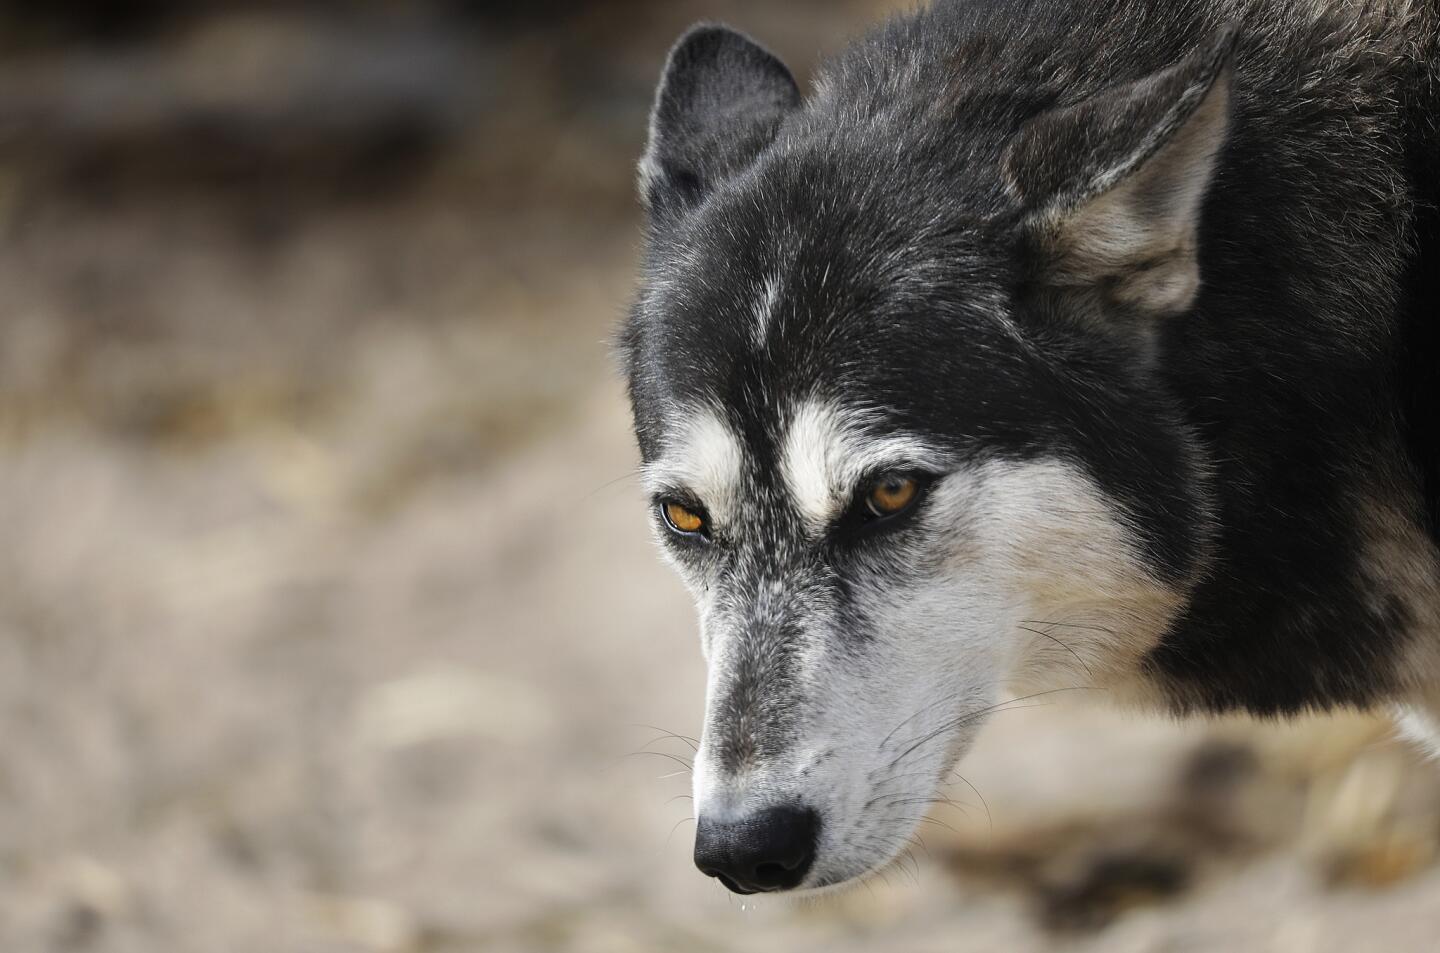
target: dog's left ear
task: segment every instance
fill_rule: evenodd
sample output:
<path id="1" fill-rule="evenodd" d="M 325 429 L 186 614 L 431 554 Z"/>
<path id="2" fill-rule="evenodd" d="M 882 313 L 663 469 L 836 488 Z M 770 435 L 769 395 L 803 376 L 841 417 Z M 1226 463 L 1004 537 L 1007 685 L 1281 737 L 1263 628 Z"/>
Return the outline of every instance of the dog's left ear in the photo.
<path id="1" fill-rule="evenodd" d="M 1178 314 L 1192 306 L 1200 285 L 1197 240 L 1200 210 L 1228 129 L 1231 55 L 1236 34 L 1229 28 L 1218 31 L 1176 65 L 1079 103 L 1043 113 L 1026 123 L 1008 146 L 1003 166 L 1009 185 L 1025 204 L 1027 234 L 1040 259 L 1038 280 L 1048 287 L 1098 294 L 1106 311 L 1118 309 L 1140 318 Z"/>
<path id="2" fill-rule="evenodd" d="M 784 117 L 800 105 L 801 96 L 793 76 L 781 61 L 746 36 L 722 26 L 701 23 L 687 31 L 671 49 L 652 110 L 648 145 L 639 165 L 640 194 L 654 219 L 693 206 L 721 181 L 746 167 L 773 140 Z"/>

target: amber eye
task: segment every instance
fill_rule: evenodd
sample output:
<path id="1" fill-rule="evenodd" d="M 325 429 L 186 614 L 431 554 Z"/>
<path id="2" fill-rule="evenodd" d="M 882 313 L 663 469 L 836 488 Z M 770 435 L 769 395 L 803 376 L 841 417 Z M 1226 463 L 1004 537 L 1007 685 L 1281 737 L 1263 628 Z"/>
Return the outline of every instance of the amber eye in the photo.
<path id="1" fill-rule="evenodd" d="M 919 484 L 914 478 L 898 473 L 892 473 L 883 476 L 873 484 L 866 498 L 866 506 L 874 516 L 881 517 L 894 515 L 906 509 L 915 499 L 919 491 Z"/>
<path id="2" fill-rule="evenodd" d="M 670 501 L 662 503 L 661 510 L 665 521 L 672 530 L 684 534 L 698 534 L 704 531 L 705 521 L 701 515 L 676 502 Z"/>

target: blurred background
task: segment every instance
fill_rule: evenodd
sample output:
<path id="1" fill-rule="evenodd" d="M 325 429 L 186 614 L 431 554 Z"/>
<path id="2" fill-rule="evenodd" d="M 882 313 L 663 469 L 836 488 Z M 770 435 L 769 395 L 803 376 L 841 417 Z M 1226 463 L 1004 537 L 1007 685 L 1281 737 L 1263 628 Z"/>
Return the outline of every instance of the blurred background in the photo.
<path id="1" fill-rule="evenodd" d="M 690 603 L 651 551 L 623 398 L 607 345 L 630 292 L 639 234 L 632 184 L 652 87 L 669 41 L 693 19 L 724 19 L 766 40 L 805 77 L 817 57 L 896 4 L 882 0 L 533 2 L 96 0 L 0 5 L 0 951 L 35 951 L 575 951 L 1420 951 L 1440 948 L 1440 770 L 1419 764 L 1383 721 L 1355 716 L 1290 725 L 1178 724 L 1038 702 L 996 717 L 923 833 L 924 849 L 845 895 L 811 903 L 741 903 L 691 868 L 686 738 L 699 733 L 702 672 Z"/>

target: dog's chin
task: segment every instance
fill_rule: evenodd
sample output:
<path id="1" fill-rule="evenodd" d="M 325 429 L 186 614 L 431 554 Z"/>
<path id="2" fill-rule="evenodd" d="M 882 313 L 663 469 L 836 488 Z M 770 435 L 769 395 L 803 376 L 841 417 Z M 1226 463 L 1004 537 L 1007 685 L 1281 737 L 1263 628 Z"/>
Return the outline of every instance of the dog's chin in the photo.
<path id="1" fill-rule="evenodd" d="M 721 880 L 730 892 L 748 900 L 763 901 L 772 898 L 778 901 L 788 900 L 803 901 L 835 896 L 848 891 L 888 866 L 888 862 L 858 871 L 831 875 L 823 874 L 812 883 L 807 882 L 795 887 L 781 890 L 756 891 L 740 890 Z"/>

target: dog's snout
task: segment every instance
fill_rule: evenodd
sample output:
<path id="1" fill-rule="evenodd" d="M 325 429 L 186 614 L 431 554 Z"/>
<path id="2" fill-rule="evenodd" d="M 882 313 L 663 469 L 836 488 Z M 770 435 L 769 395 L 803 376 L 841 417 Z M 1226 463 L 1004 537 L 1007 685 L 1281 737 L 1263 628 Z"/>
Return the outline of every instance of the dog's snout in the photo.
<path id="1" fill-rule="evenodd" d="M 731 891 L 742 894 L 790 889 L 800 885 L 813 862 L 821 826 L 818 814 L 812 809 L 795 806 L 781 806 L 764 809 L 733 821 L 716 821 L 702 817 L 698 823 L 694 855 L 696 866 L 704 873 L 718 879 Z"/>

